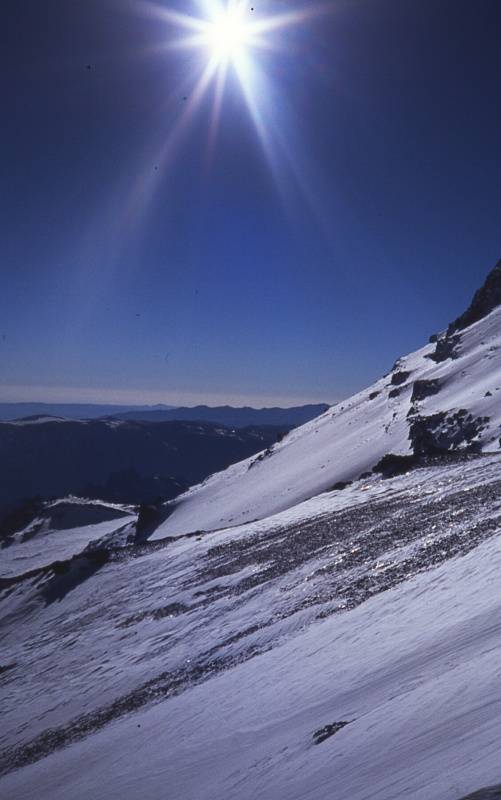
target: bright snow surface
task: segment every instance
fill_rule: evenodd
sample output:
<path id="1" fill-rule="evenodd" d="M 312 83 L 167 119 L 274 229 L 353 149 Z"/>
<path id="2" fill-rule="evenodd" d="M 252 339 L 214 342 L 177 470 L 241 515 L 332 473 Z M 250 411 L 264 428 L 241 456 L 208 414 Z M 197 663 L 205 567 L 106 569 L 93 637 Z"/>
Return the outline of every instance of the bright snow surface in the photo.
<path id="1" fill-rule="evenodd" d="M 179 800 L 457 800 L 480 787 L 501 782 L 498 731 L 501 712 L 501 595 L 498 590 L 501 571 L 501 312 L 499 308 L 456 338 L 453 358 L 433 361 L 434 344 L 398 361 L 390 375 L 287 436 L 268 453 L 236 465 L 186 493 L 147 542 L 130 508 L 107 509 L 106 518 L 89 520 L 81 506 L 53 525 L 54 514 L 19 533 L 0 553 L 5 566 L 0 584 L 2 726 L 0 732 L 0 796 L 20 800 L 173 798 Z M 439 413 L 475 422 L 464 444 L 476 443 L 483 453 L 434 463 L 390 479 L 370 474 L 341 491 L 328 491 L 334 484 L 359 478 L 387 453 L 410 453 L 410 426 L 416 418 L 430 418 Z M 415 382 L 427 381 L 423 395 Z"/>
<path id="2" fill-rule="evenodd" d="M 454 464 L 423 468 L 387 481 L 375 476 L 342 492 L 329 493 L 266 520 L 219 532 L 118 548 L 100 568 L 69 585 L 46 571 L 2 586 L 2 714 L 0 795 L 17 800 L 103 797 L 121 800 L 171 797 L 177 800 L 304 800 L 416 799 L 453 800 L 501 778 L 498 732 L 501 703 L 501 593 L 501 493 L 500 455 L 489 455 Z M 321 744 L 314 745 L 313 732 L 338 722 L 350 723 Z"/>
<path id="3" fill-rule="evenodd" d="M 408 415 L 414 383 L 418 380 L 440 380 L 440 391 L 414 405 L 422 415 L 430 415 L 440 411 L 453 412 L 464 408 L 475 417 L 490 417 L 478 439 L 484 451 L 498 451 L 501 432 L 501 308 L 497 308 L 491 314 L 461 333 L 456 358 L 437 363 L 429 358 L 436 346 L 431 344 L 399 360 L 396 372 L 410 372 L 409 377 L 401 387 L 391 384 L 392 373 L 361 392 L 329 409 L 325 414 L 293 431 L 262 460 L 254 457 L 234 465 L 190 490 L 175 501 L 173 513 L 154 535 L 158 538 L 199 530 L 213 530 L 267 517 L 327 490 L 337 483 L 353 480 L 371 469 L 386 453 L 405 454 L 410 452 Z M 396 388 L 398 396 L 389 396 Z"/>

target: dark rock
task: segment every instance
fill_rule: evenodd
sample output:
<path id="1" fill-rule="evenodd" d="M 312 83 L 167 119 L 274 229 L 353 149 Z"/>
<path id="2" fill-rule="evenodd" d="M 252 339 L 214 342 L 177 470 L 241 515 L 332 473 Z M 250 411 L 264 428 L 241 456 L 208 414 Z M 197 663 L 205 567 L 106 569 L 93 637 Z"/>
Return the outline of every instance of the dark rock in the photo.
<path id="1" fill-rule="evenodd" d="M 323 742 L 327 739 L 334 735 L 350 723 L 346 721 L 340 721 L 327 725 L 313 733 L 314 744 L 318 745 Z"/>
<path id="2" fill-rule="evenodd" d="M 432 379 L 428 380 L 422 379 L 424 380 L 416 380 L 413 385 L 413 390 L 411 400 L 411 402 L 415 402 L 423 400 L 427 397 L 437 394 L 440 390 L 440 381 L 437 379 Z"/>
<path id="3" fill-rule="evenodd" d="M 488 416 L 476 418 L 463 408 L 454 413 L 441 412 L 428 416 L 416 416 L 410 424 L 409 435 L 413 448 L 414 454 L 418 456 L 434 455 L 456 450 L 464 450 L 468 452 L 477 452 L 479 448 L 478 442 L 474 441 L 481 432 L 489 420 Z"/>
<path id="4" fill-rule="evenodd" d="M 436 343 L 438 340 L 438 334 L 432 334 L 429 338 L 429 343 Z"/>
<path id="5" fill-rule="evenodd" d="M 484 396 L 487 397 L 491 397 L 493 396 L 491 391 L 487 391 Z"/>
<path id="6" fill-rule="evenodd" d="M 137 537 L 140 540 L 147 538 L 172 511 L 172 507 L 166 507 L 159 504 L 140 504 L 139 511 L 136 527 Z"/>
<path id="7" fill-rule="evenodd" d="M 248 470 L 249 470 L 259 463 L 273 454 L 273 446 L 270 446 L 267 448 L 257 456 L 249 463 Z"/>
<path id="8" fill-rule="evenodd" d="M 460 342 L 460 336 L 457 334 L 452 334 L 448 332 L 446 335 L 438 338 L 434 352 L 426 356 L 428 358 L 438 363 L 442 362 L 449 359 L 454 359 L 458 357 L 458 351 L 457 349 Z"/>
<path id="9" fill-rule="evenodd" d="M 369 400 L 372 400 L 379 396 L 380 392 L 379 391 L 375 391 L 369 394 Z"/>
<path id="10" fill-rule="evenodd" d="M 331 487 L 331 491 L 338 490 L 343 490 L 352 484 L 352 481 L 339 481 Z"/>
<path id="11" fill-rule="evenodd" d="M 373 470 L 374 472 L 382 474 L 384 478 L 389 478 L 397 475 L 404 474 L 417 465 L 418 461 L 415 455 L 399 455 L 388 453 L 376 464 Z"/>
<path id="12" fill-rule="evenodd" d="M 401 392 L 401 389 L 397 387 L 390 390 L 389 394 L 389 398 L 395 398 L 399 396 Z"/>
<path id="13" fill-rule="evenodd" d="M 394 386 L 399 386 L 405 383 L 409 377 L 412 372 L 402 370 L 393 373 L 391 380 L 391 384 Z"/>
<path id="14" fill-rule="evenodd" d="M 462 800 L 501 800 L 501 784 L 485 788 L 481 789 L 460 799 Z"/>
<path id="15" fill-rule="evenodd" d="M 468 309 L 449 326 L 448 332 L 462 330 L 488 315 L 495 308 L 501 304 L 501 259 L 489 274 L 483 286 L 476 292 Z"/>
<path id="16" fill-rule="evenodd" d="M 437 433 L 445 423 L 446 417 L 446 412 L 442 412 L 428 416 L 419 416 L 410 424 L 409 437 L 412 443 L 414 453 L 417 455 L 427 455 L 438 454 L 446 451 L 450 448 L 444 443 L 441 447 L 437 442 Z"/>

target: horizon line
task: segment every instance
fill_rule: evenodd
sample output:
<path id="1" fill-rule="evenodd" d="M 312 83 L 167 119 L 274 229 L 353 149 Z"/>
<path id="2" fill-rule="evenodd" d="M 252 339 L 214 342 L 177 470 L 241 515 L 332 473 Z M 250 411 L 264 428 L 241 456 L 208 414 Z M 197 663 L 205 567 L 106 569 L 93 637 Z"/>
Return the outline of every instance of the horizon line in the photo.
<path id="1" fill-rule="evenodd" d="M 246 394 L 240 394 L 229 392 L 162 392 L 155 390 L 121 389 L 81 387 L 7 385 L 0 388 L 0 403 L 5 404 L 84 405 L 147 406 L 156 406 L 160 405 L 177 407 L 197 405 L 214 406 L 249 407 L 253 408 L 288 407 L 323 404 L 331 406 L 341 398 L 331 400 L 322 395 Z"/>

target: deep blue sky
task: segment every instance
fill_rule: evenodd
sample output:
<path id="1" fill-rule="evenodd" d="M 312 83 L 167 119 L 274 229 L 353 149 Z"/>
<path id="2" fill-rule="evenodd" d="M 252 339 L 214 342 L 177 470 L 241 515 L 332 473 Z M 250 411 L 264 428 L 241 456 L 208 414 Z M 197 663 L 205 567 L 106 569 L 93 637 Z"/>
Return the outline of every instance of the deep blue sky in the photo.
<path id="1" fill-rule="evenodd" d="M 460 312 L 501 254 L 501 7 L 499 0 L 352 0 L 333 3 L 333 13 L 282 35 L 283 51 L 259 57 L 274 94 L 259 100 L 274 108 L 269 120 L 288 147 L 292 168 L 286 168 L 285 150 L 276 154 L 279 185 L 259 142 L 235 78 L 225 94 L 220 133 L 210 165 L 206 159 L 210 104 L 204 103 L 184 135 L 174 158 L 157 170 L 159 149 L 183 112 L 203 55 L 155 51 L 173 32 L 156 19 L 136 13 L 128 0 L 17 0 L 2 7 L 2 50 L 8 59 L 2 70 L 2 289 L 0 295 L 0 366 L 4 399 L 238 403 L 264 404 L 335 400 L 358 389 L 389 369 L 396 357 L 419 346 Z M 255 0 L 256 15 L 295 8 L 291 1 Z M 139 176 L 158 179 L 148 199 Z M 193 8 L 187 0 L 177 8 Z"/>

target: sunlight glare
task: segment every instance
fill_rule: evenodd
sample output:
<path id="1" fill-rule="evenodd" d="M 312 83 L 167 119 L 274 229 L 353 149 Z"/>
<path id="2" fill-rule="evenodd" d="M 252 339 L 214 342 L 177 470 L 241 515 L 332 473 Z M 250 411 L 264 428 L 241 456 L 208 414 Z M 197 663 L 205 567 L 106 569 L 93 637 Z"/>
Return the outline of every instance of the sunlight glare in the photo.
<path id="1" fill-rule="evenodd" d="M 213 57 L 218 63 L 231 61 L 241 56 L 244 50 L 251 40 L 250 28 L 245 22 L 241 7 L 224 9 L 208 27 L 206 34 L 207 44 Z"/>
<path id="2" fill-rule="evenodd" d="M 190 0 L 199 13 L 185 13 L 166 7 L 166 0 L 137 0 L 144 12 L 166 24 L 167 30 L 165 50 L 190 52 L 199 56 L 191 78 L 191 89 L 183 87 L 181 111 L 156 157 L 154 174 L 144 181 L 145 187 L 136 194 L 150 195 L 167 163 L 173 160 L 177 147 L 206 98 L 213 94 L 208 126 L 207 148 L 203 158 L 208 165 L 214 153 L 222 117 L 223 100 L 226 92 L 239 87 L 275 182 L 279 184 L 282 176 L 292 168 L 296 182 L 307 183 L 306 172 L 300 165 L 299 153 L 291 153 L 290 139 L 297 125 L 291 122 L 275 82 L 271 55 L 283 53 L 294 43 L 293 38 L 288 36 L 285 48 L 285 35 L 316 17 L 332 12 L 332 0 L 311 0 L 305 5 L 303 0 L 291 0 L 292 8 L 286 11 L 265 12 L 254 8 L 248 0 Z"/>

